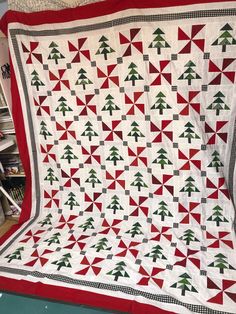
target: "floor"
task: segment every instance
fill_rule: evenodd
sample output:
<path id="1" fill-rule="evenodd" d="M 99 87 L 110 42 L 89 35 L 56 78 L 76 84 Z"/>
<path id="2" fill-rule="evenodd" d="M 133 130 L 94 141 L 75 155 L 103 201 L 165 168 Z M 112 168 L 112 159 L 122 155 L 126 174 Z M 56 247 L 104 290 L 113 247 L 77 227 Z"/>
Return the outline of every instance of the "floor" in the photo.
<path id="1" fill-rule="evenodd" d="M 17 219 L 9 217 L 10 218 L 7 218 L 3 225 L 0 226 L 0 237 L 6 233 L 13 225 L 17 223 Z"/>
<path id="2" fill-rule="evenodd" d="M 113 311 L 109 311 L 98 309 L 86 307 L 82 305 L 74 305 L 50 301 L 46 300 L 27 297 L 8 293 L 2 292 L 0 290 L 0 313 L 15 314 L 15 313 L 20 314 L 81 314 L 113 314 L 118 312 Z M 7 218 L 4 224 L 0 226 L 0 237 L 10 229 L 12 225 L 16 224 L 18 220 L 11 218 Z"/>
<path id="3" fill-rule="evenodd" d="M 20 296 L 12 294 L 2 293 L 0 292 L 0 313 L 15 314 L 57 314 L 113 314 L 118 312 L 114 312 L 116 311 L 111 312 L 103 310 L 91 308 L 80 305 L 75 305 L 59 303 L 50 301 L 32 298 Z"/>

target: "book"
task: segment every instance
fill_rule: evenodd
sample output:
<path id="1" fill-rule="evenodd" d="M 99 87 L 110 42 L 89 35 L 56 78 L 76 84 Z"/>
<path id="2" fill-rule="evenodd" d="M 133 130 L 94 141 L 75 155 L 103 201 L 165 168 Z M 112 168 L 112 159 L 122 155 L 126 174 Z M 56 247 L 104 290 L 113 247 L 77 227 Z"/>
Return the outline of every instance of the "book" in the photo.
<path id="1" fill-rule="evenodd" d="M 8 134 L 13 133 L 15 132 L 14 127 L 14 125 L 12 121 L 10 120 L 6 120 L 8 121 L 3 121 L 1 122 L 0 120 L 0 129 L 3 134 Z"/>
<path id="2" fill-rule="evenodd" d="M 13 138 L 9 137 L 9 139 L 7 136 L 3 136 L 5 137 L 0 141 L 0 152 L 4 152 L 7 148 L 8 149 L 15 144 L 15 142 Z"/>

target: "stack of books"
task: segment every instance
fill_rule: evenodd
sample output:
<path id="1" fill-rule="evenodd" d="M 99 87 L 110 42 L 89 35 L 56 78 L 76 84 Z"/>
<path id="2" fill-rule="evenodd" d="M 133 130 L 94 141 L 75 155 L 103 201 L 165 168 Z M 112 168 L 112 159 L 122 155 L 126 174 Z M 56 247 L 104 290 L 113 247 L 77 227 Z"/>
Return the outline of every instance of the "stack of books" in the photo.
<path id="1" fill-rule="evenodd" d="M 22 203 L 24 195 L 24 187 L 21 183 L 19 186 L 14 186 L 16 187 L 11 188 L 7 191 L 11 197 L 15 200 L 18 205 Z"/>
<path id="2" fill-rule="evenodd" d="M 24 178 L 18 177 L 20 178 L 8 178 L 10 179 L 2 181 L 4 189 L 8 194 L 10 196 L 9 200 L 11 199 L 14 200 L 14 204 L 10 201 L 9 201 L 9 205 L 4 208 L 5 215 L 8 216 L 19 216 L 19 207 L 21 207 L 24 196 L 25 188 L 25 183 Z"/>
<path id="3" fill-rule="evenodd" d="M 1 112 L 0 123 L 0 131 L 4 134 L 2 135 L 10 134 L 14 134 L 15 130 L 14 129 L 14 125 L 11 117 L 9 113 L 10 112 Z"/>
<path id="4" fill-rule="evenodd" d="M 10 195 L 12 199 L 16 202 L 19 207 L 21 207 L 24 196 L 24 187 L 21 183 L 20 185 L 13 187 L 9 189 L 7 189 L 8 194 Z M 16 217 L 20 215 L 18 208 L 12 204 L 10 204 L 10 206 L 9 210 L 5 212 L 5 215 L 8 216 Z"/>
<path id="5" fill-rule="evenodd" d="M 19 215 L 24 193 L 24 186 L 25 182 L 24 173 L 19 155 L 15 134 L 14 126 L 11 114 L 11 98 L 10 75 L 10 71 L 8 47 L 8 43 L 7 38 L 0 38 L 0 209 L 3 209 L 5 216 L 11 215 L 12 217 Z"/>
<path id="6" fill-rule="evenodd" d="M 24 175 L 24 172 L 21 161 L 19 157 L 19 155 L 13 155 L 15 154 L 9 155 L 3 155 L 3 153 L 0 157 L 1 161 L 4 171 L 5 176 L 11 176 Z"/>

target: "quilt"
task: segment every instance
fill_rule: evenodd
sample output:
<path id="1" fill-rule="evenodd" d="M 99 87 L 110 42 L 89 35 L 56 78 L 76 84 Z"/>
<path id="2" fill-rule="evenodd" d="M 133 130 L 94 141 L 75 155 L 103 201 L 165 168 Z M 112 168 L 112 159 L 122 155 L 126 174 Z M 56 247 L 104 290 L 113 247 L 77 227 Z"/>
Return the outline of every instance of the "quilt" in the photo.
<path id="1" fill-rule="evenodd" d="M 0 289 L 138 314 L 165 313 L 202 313 L 219 314 L 236 313 L 236 264 L 234 220 L 235 216 L 236 102 L 235 72 L 236 68 L 236 1 L 184 1 L 134 0 L 107 0 L 103 4 L 97 3 L 81 7 L 54 12 L 22 13 L 9 11 L 1 21 L 1 28 L 8 34 L 11 59 L 13 114 L 20 151 L 27 178 L 26 192 L 19 224 L 0 241 Z"/>

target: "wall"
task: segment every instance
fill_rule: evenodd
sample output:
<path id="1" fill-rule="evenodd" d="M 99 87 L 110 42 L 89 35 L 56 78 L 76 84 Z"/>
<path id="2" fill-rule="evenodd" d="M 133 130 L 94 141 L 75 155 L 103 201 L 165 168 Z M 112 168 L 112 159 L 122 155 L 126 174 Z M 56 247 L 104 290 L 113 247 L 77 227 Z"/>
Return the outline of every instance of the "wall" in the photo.
<path id="1" fill-rule="evenodd" d="M 0 18 L 7 10 L 7 1 L 3 1 L 5 2 L 1 2 L 0 5 Z"/>

